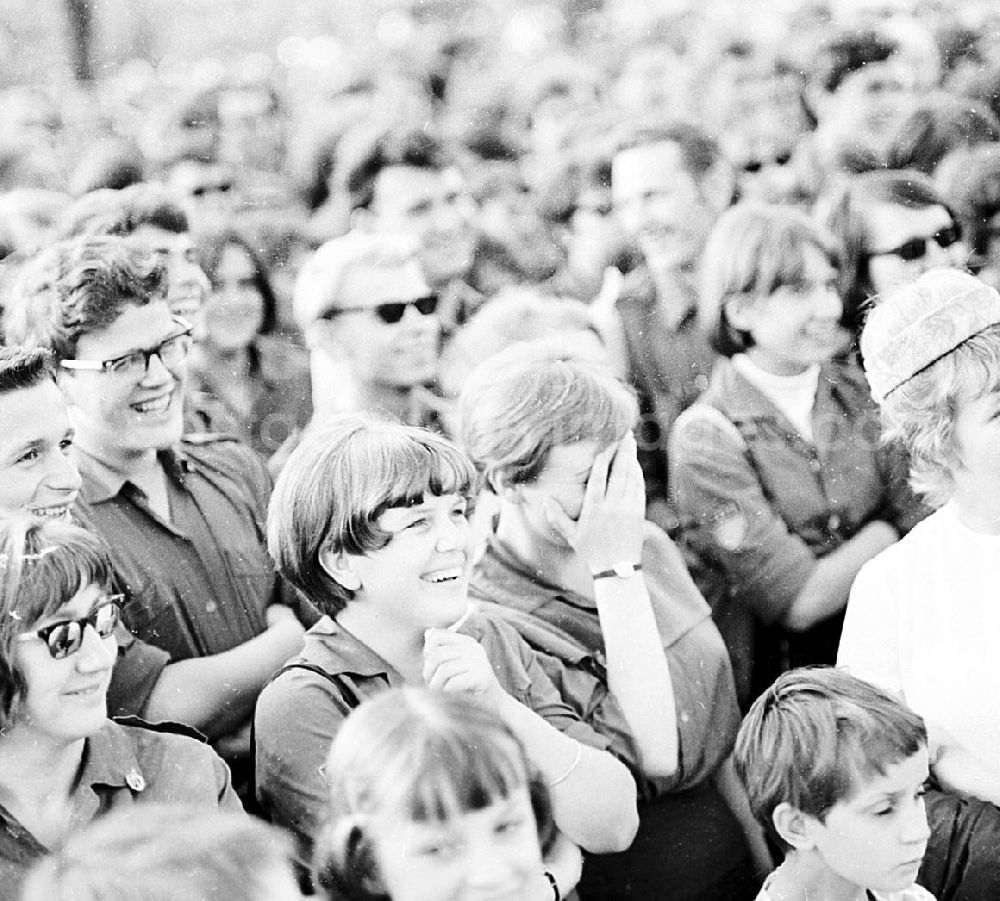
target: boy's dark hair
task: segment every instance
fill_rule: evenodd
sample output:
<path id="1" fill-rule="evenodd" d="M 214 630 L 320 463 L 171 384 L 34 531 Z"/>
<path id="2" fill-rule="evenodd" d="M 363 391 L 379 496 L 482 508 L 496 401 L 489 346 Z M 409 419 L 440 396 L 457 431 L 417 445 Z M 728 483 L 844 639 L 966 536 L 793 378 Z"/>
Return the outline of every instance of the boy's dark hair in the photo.
<path id="1" fill-rule="evenodd" d="M 59 233 L 59 237 L 70 238 L 80 236 L 129 236 L 143 226 L 147 225 L 177 234 L 189 233 L 190 225 L 187 214 L 176 194 L 162 185 L 153 183 L 138 183 L 120 190 L 102 189 L 84 195 L 71 205 L 65 214 Z"/>
<path id="2" fill-rule="evenodd" d="M 782 847 L 788 847 L 774 827 L 773 812 L 783 802 L 822 821 L 830 809 L 856 792 L 858 779 L 884 775 L 887 767 L 911 757 L 927 744 L 927 732 L 922 718 L 888 693 L 835 667 L 800 668 L 784 673 L 752 705 L 739 730 L 733 755 L 736 771 L 747 792 L 753 815 Z"/>
<path id="3" fill-rule="evenodd" d="M 4 320 L 4 332 L 7 344 L 49 348 L 57 361 L 75 358 L 77 342 L 81 336 L 109 327 L 128 306 L 141 306 L 165 297 L 166 283 L 165 270 L 153 253 L 137 247 L 125 239 L 116 237 L 95 237 L 63 242 L 48 247 L 25 265 L 12 287 Z"/>
<path id="4" fill-rule="evenodd" d="M 0 347 L 0 395 L 33 387 L 47 380 L 56 381 L 56 375 L 51 353 L 44 348 Z"/>

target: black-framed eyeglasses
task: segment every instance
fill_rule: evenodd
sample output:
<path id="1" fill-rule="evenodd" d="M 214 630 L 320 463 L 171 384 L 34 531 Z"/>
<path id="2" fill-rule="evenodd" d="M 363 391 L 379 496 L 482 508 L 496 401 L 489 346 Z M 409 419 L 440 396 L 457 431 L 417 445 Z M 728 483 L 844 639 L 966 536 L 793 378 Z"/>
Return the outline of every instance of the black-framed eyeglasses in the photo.
<path id="1" fill-rule="evenodd" d="M 60 364 L 64 369 L 98 371 L 141 377 L 147 372 L 152 357 L 156 355 L 165 366 L 170 367 L 184 361 L 190 350 L 193 325 L 181 317 L 173 315 L 172 320 L 180 329 L 151 348 L 136 350 L 118 357 L 105 360 L 63 360 Z"/>
<path id="2" fill-rule="evenodd" d="M 898 256 L 905 261 L 914 261 L 922 258 L 926 255 L 928 241 L 932 240 L 942 249 L 950 247 L 962 239 L 962 230 L 959 223 L 953 222 L 952 224 L 940 230 L 928 238 L 922 237 L 913 238 L 903 243 L 897 247 L 885 250 L 869 252 L 868 257 L 874 257 L 892 255 Z"/>
<path id="3" fill-rule="evenodd" d="M 432 315 L 437 309 L 439 298 L 435 293 L 407 300 L 385 302 L 374 306 L 363 306 L 331 308 L 324 313 L 321 318 L 331 320 L 344 313 L 363 311 L 373 311 L 381 321 L 387 324 L 394 324 L 401 321 L 408 306 L 414 306 L 421 315 L 425 316 Z"/>
<path id="4" fill-rule="evenodd" d="M 60 621 L 36 630 L 23 633 L 18 636 L 18 641 L 41 640 L 45 642 L 52 658 L 61 659 L 76 653 L 81 648 L 85 629 L 88 625 L 94 628 L 100 638 L 105 639 L 112 635 L 120 620 L 120 606 L 124 595 L 106 595 L 86 616 L 76 619 Z"/>

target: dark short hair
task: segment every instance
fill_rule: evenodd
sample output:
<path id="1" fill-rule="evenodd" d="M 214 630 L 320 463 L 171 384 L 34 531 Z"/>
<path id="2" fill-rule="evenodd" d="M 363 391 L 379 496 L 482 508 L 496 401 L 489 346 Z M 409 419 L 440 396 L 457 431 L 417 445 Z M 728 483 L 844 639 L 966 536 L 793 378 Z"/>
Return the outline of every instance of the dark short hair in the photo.
<path id="1" fill-rule="evenodd" d="M 74 358 L 78 340 L 81 336 L 109 327 L 128 306 L 142 306 L 165 297 L 166 285 L 165 270 L 153 253 L 119 237 L 92 237 L 57 243 L 47 248 L 25 264 L 11 288 L 8 308 L 5 312 L 4 333 L 9 344 L 49 348 L 57 361 Z"/>
<path id="2" fill-rule="evenodd" d="M 101 537 L 69 522 L 24 515 L 0 517 L 0 663 L 0 730 L 17 718 L 18 709 L 28 690 L 27 682 L 17 663 L 16 648 L 20 632 L 54 613 L 86 586 L 95 585 L 109 591 L 114 579 L 109 547 Z"/>
<path id="3" fill-rule="evenodd" d="M 404 166 L 429 170 L 444 170 L 451 162 L 440 139 L 425 128 L 410 125 L 386 127 L 371 131 L 353 131 L 340 144 L 345 185 L 351 209 L 368 208 L 374 197 L 376 181 L 381 172 L 389 167 Z"/>
<path id="4" fill-rule="evenodd" d="M 128 236 L 144 226 L 150 226 L 177 234 L 189 233 L 190 223 L 181 201 L 175 193 L 162 185 L 154 183 L 138 183 L 120 190 L 102 189 L 85 194 L 71 205 L 64 215 L 59 232 L 60 237 L 68 238 L 85 235 Z"/>
<path id="5" fill-rule="evenodd" d="M 475 481 L 474 467 L 466 455 L 448 440 L 432 432 L 362 413 L 340 416 L 305 439 L 291 455 L 278 478 L 271 498 L 267 523 L 268 549 L 280 573 L 324 612 L 334 618 L 355 595 L 342 586 L 324 570 L 320 558 L 326 550 L 362 555 L 383 548 L 392 537 L 377 526 L 377 520 L 386 509 L 419 503 L 427 493 L 437 496 L 455 493 L 471 500 Z"/>
<path id="6" fill-rule="evenodd" d="M 56 376 L 55 368 L 51 352 L 44 348 L 25 348 L 13 346 L 11 347 L 0 347 L 0 395 L 33 387 L 48 380 L 55 382 Z"/>
<path id="7" fill-rule="evenodd" d="M 869 63 L 884 62 L 897 48 L 897 44 L 874 30 L 851 30 L 832 35 L 823 42 L 813 57 L 813 63 L 808 80 L 828 93 L 835 92 L 850 73 L 860 70 Z"/>
<path id="8" fill-rule="evenodd" d="M 675 120 L 657 124 L 649 125 L 644 124 L 628 131 L 617 140 L 614 150 L 615 154 L 633 148 L 651 144 L 666 143 L 675 143 L 679 148 L 682 162 L 686 171 L 697 181 L 703 179 L 722 158 L 722 153 L 717 142 L 698 125 L 687 121 Z"/>

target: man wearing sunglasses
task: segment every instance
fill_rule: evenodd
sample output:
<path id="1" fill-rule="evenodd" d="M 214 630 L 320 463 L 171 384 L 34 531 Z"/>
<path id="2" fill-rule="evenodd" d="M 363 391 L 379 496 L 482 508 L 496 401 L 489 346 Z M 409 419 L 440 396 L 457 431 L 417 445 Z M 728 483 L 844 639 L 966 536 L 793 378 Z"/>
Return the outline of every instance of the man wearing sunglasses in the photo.
<path id="1" fill-rule="evenodd" d="M 153 646 L 132 670 L 119 664 L 120 690 L 111 692 L 115 709 L 181 721 L 226 738 L 220 746 L 232 758 L 249 745 L 244 728 L 259 690 L 274 669 L 299 648 L 303 630 L 265 553 L 262 529 L 271 485 L 262 461 L 250 450 L 233 441 L 205 436 L 182 440 L 183 398 L 191 325 L 172 313 L 164 298 L 163 269 L 153 256 L 118 238 L 94 238 L 59 244 L 34 264 L 48 265 L 53 292 L 15 293 L 5 322 L 9 342 L 45 344 L 54 352 L 62 395 L 43 378 L 21 393 L 8 394 L 3 403 L 32 401 L 17 424 L 10 456 L 0 464 L 20 476 L 21 496 L 7 501 L 42 515 L 71 515 L 107 539 L 125 597 L 123 619 L 134 635 Z"/>
<path id="2" fill-rule="evenodd" d="M 366 233 L 357 230 L 323 244 L 302 268 L 294 292 L 293 309 L 311 351 L 314 421 L 345 411 L 379 410 L 414 425 L 435 425 L 434 395 L 428 390 L 435 380 L 441 337 L 437 295 L 432 294 L 417 258 L 417 244 L 404 236 Z"/>

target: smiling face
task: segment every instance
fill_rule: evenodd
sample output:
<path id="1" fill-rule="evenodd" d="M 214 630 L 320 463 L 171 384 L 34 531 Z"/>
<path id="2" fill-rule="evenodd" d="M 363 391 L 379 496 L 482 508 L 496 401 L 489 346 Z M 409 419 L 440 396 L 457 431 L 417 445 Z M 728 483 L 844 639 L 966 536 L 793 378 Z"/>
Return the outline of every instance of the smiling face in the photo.
<path id="1" fill-rule="evenodd" d="M 466 513 L 466 499 L 458 494 L 434 495 L 426 493 L 420 503 L 409 507 L 390 507 L 375 520 L 379 528 L 392 536 L 384 548 L 361 555 L 342 554 L 357 585 L 334 575 L 347 588 L 357 590 L 357 601 L 368 605 L 370 611 L 396 623 L 408 625 L 419 631 L 432 627 L 445 628 L 458 620 L 466 612 L 468 579 L 466 564 L 470 531 Z"/>
<path id="2" fill-rule="evenodd" d="M 474 233 L 472 224 L 475 208 L 462 183 L 460 175 L 454 170 L 440 170 L 401 165 L 387 167 L 376 178 L 370 211 L 374 219 L 373 230 L 412 235 L 418 240 L 421 265 L 428 279 L 437 286 L 465 273 L 471 265 L 474 247 Z"/>
<path id="3" fill-rule="evenodd" d="M 624 149 L 614 157 L 612 168 L 612 193 L 615 210 L 626 232 L 636 239 L 646 255 L 678 267 L 687 267 L 694 264 L 714 219 L 710 206 L 697 182 L 685 166 L 680 145 L 671 140 Z"/>
<path id="4" fill-rule="evenodd" d="M 256 270 L 252 258 L 237 244 L 227 244 L 222 252 L 214 276 L 214 283 L 204 308 L 204 321 L 206 340 L 215 347 L 225 350 L 243 349 L 251 344 L 259 332 L 264 320 L 264 301 L 256 282 Z"/>
<path id="5" fill-rule="evenodd" d="M 66 516 L 79 491 L 81 480 L 75 465 L 69 456 L 74 434 L 62 394 L 54 382 L 46 379 L 31 387 L 0 393 L 0 421 L 4 423 L 0 438 L 0 513 L 9 514 L 25 511 L 34 514 L 57 517 Z"/>
<path id="6" fill-rule="evenodd" d="M 901 891 L 913 884 L 923 857 L 930 831 L 928 826 L 923 796 L 924 786 L 929 774 L 927 749 L 923 748 L 912 756 L 887 767 L 885 775 L 870 779 L 852 796 L 835 804 L 827 813 L 822 823 L 810 816 L 809 833 L 812 845 L 834 878 L 846 885 L 887 892 Z"/>
<path id="7" fill-rule="evenodd" d="M 61 383 L 70 406 L 70 419 L 76 429 L 78 446 L 113 468 L 125 469 L 138 458 L 168 447 L 180 439 L 183 427 L 183 399 L 187 362 L 183 360 L 168 368 L 158 356 L 153 356 L 144 374 L 138 376 L 125 372 L 74 370 L 63 374 Z M 111 326 L 83 335 L 77 343 L 76 359 L 97 361 L 111 359 L 141 349 L 154 347 L 179 331 L 165 301 L 155 301 L 143 306 L 127 306 Z"/>
<path id="8" fill-rule="evenodd" d="M 505 798 L 498 798 L 485 808 L 463 812 L 445 821 L 416 821 L 396 816 L 381 815 L 373 818 L 370 831 L 383 884 L 393 901 L 516 901 L 528 897 L 528 886 L 543 868 L 536 822 L 527 788 L 522 785 Z"/>
<path id="9" fill-rule="evenodd" d="M 113 633 L 103 640 L 89 624 L 84 630 L 82 645 L 78 651 L 62 659 L 52 659 L 45 641 L 32 639 L 17 642 L 17 664 L 26 681 L 27 691 L 13 728 L 29 730 L 41 739 L 58 744 L 69 743 L 87 737 L 101 728 L 106 718 L 106 694 L 117 653 L 117 644 Z M 31 625 L 30 632 L 64 620 L 87 616 L 103 599 L 103 589 L 93 584 L 84 587 L 54 613 Z"/>
<path id="10" fill-rule="evenodd" d="M 155 252 L 167 270 L 167 302 L 172 312 L 192 321 L 200 314 L 209 290 L 209 281 L 201 267 L 191 238 L 188 233 L 177 233 L 151 225 L 142 225 L 131 234 L 134 240 Z"/>
<path id="11" fill-rule="evenodd" d="M 358 264 L 347 269 L 338 292 L 337 307 L 359 309 L 337 315 L 328 325 L 340 350 L 351 359 L 354 376 L 361 382 L 394 388 L 403 388 L 430 382 L 436 371 L 442 325 L 436 313 L 422 314 L 411 304 L 398 322 L 385 323 L 374 310 L 380 304 L 397 301 L 405 301 L 427 296 L 431 292 L 416 262 L 410 261 L 399 265 L 382 266 Z"/>
<path id="12" fill-rule="evenodd" d="M 734 327 L 750 333 L 754 342 L 746 355 L 764 370 L 776 375 L 794 375 L 804 372 L 809 366 L 829 360 L 844 345 L 845 335 L 839 324 L 842 307 L 835 285 L 835 271 L 820 249 L 809 247 L 804 250 L 805 263 L 801 284 L 794 286 L 783 286 L 767 297 L 736 302 L 726 313 Z"/>

